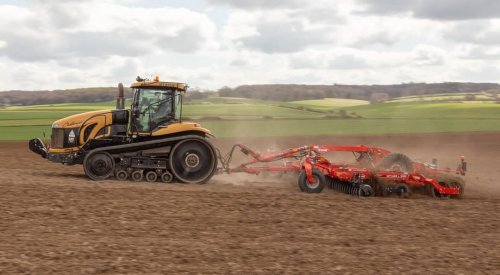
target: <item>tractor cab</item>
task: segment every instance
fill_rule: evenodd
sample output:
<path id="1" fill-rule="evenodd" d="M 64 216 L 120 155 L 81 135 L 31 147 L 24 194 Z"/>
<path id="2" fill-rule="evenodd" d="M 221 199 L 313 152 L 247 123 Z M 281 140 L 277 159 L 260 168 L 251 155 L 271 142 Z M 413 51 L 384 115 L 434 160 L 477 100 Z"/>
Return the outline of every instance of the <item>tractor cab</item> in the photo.
<path id="1" fill-rule="evenodd" d="M 138 77 L 136 82 L 131 85 L 134 92 L 133 101 L 131 107 L 131 127 L 130 129 L 132 133 L 150 133 L 162 126 L 166 126 L 172 123 L 180 122 L 181 118 L 182 102 L 182 98 L 181 94 L 186 91 L 187 85 L 183 83 L 167 82 L 160 82 L 158 77 L 154 77 L 152 81 L 146 81 Z"/>

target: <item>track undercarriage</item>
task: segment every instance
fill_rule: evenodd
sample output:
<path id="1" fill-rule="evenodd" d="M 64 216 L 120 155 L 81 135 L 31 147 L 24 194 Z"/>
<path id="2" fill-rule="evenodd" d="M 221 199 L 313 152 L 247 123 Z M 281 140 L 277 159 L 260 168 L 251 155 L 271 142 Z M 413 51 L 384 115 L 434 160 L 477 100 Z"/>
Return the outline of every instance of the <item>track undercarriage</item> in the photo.
<path id="1" fill-rule="evenodd" d="M 86 153 L 83 163 L 86 174 L 92 179 L 97 180 L 108 178 L 115 175 L 118 180 L 125 180 L 130 179 L 134 181 L 141 181 L 144 179 L 149 182 L 155 182 L 158 180 L 165 182 L 171 182 L 175 179 L 182 182 L 189 183 L 205 183 L 212 177 L 216 170 L 217 166 L 217 161 L 215 148 L 206 138 L 195 135 L 187 135 L 128 144 L 105 147 L 92 150 Z"/>

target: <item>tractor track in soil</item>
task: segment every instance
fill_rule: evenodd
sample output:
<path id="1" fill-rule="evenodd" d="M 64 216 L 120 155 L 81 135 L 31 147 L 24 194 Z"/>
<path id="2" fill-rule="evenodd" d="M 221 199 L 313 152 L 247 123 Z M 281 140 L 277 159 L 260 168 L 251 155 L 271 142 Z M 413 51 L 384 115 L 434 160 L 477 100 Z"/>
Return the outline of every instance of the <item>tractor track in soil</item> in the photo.
<path id="1" fill-rule="evenodd" d="M 26 142 L 0 142 L 0 214 L 0 273 L 65 273 L 69 274 L 90 273 L 240 273 L 362 273 L 500 273 L 500 161 L 500 133 L 459 133 L 453 134 L 424 134 L 414 135 L 259 138 L 242 140 L 218 139 L 215 143 L 224 153 L 237 141 L 262 149 L 275 146 L 283 149 L 308 144 L 362 144 L 380 147 L 430 161 L 431 157 L 438 157 L 440 165 L 454 168 L 459 155 L 464 154 L 470 164 L 464 200 L 439 200 L 424 196 L 416 196 L 410 199 L 386 198 L 358 198 L 326 190 L 320 194 L 301 194 L 293 177 L 267 178 L 249 175 L 217 175 L 206 185 L 132 183 L 115 181 L 92 182 L 85 177 L 81 166 L 66 167 L 48 162 L 29 151 Z"/>

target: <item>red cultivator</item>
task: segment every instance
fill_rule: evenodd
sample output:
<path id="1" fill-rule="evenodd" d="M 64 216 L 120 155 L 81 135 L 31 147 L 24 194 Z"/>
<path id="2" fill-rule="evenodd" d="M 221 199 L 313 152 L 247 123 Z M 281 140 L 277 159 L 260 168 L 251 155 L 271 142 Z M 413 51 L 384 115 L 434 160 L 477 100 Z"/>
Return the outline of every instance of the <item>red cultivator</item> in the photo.
<path id="1" fill-rule="evenodd" d="M 408 197 L 412 192 L 419 191 L 441 198 L 451 197 L 456 198 L 461 198 L 464 191 L 464 181 L 459 175 L 465 175 L 466 163 L 462 157 L 460 164 L 456 171 L 457 175 L 453 175 L 450 169 L 437 169 L 436 161 L 431 164 L 411 161 L 406 155 L 390 152 L 384 149 L 360 145 L 354 146 L 312 145 L 293 148 L 278 153 L 262 156 L 244 145 L 236 144 L 225 158 L 220 157 L 222 164 L 222 171 L 227 173 L 244 172 L 252 174 L 257 174 L 265 172 L 295 172 L 299 174 L 298 185 L 302 191 L 310 193 L 320 193 L 325 186 L 344 193 L 360 196 L 385 196 L 391 194 L 396 194 L 402 197 Z M 323 156 L 337 152 L 351 152 L 354 157 L 354 161 L 347 163 L 334 163 Z M 235 148 L 240 148 L 245 155 L 251 156 L 253 160 L 242 164 L 234 168 L 229 167 Z"/>

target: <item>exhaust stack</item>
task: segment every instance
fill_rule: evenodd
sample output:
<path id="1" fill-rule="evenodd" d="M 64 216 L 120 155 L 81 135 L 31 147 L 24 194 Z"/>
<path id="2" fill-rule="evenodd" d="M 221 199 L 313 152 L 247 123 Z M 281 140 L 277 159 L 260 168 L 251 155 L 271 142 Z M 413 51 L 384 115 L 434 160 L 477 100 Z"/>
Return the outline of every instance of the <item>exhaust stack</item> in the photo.
<path id="1" fill-rule="evenodd" d="M 124 109 L 125 98 L 124 97 L 124 90 L 123 85 L 124 84 L 120 83 L 118 85 L 118 91 L 119 91 L 117 99 L 116 108 L 117 109 Z"/>

